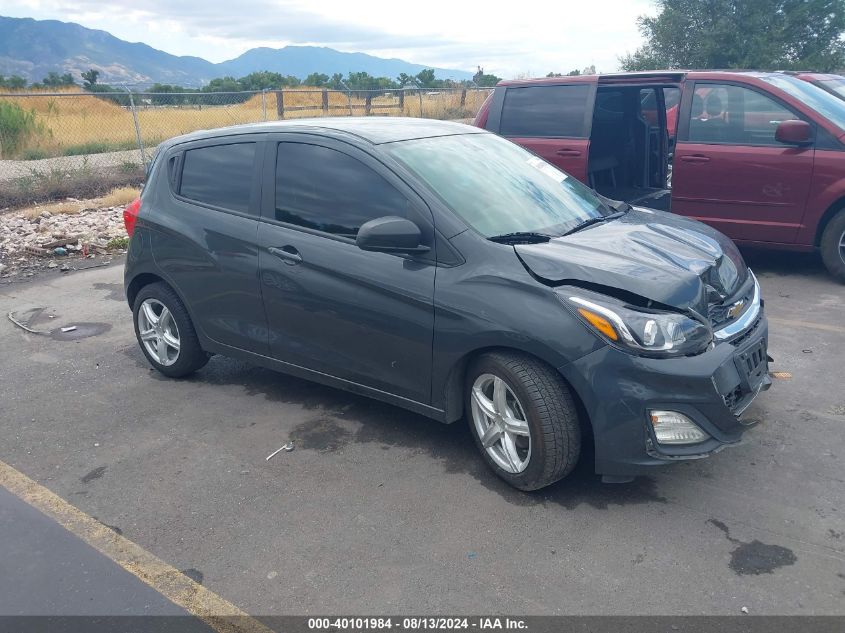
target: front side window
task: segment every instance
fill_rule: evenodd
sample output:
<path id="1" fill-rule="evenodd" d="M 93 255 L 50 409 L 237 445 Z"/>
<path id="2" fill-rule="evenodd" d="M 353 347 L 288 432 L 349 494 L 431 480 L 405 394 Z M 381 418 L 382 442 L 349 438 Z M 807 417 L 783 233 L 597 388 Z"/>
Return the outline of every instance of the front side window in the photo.
<path id="1" fill-rule="evenodd" d="M 498 136 L 485 133 L 456 135 L 419 139 L 386 144 L 381 147 L 426 183 L 434 194 L 438 195 L 452 211 L 486 238 L 516 232 L 539 232 L 553 236 L 563 234 L 587 220 L 607 215 L 610 211 L 592 191 L 577 180 L 517 145 Z"/>
<path id="2" fill-rule="evenodd" d="M 277 151 L 275 203 L 275 220 L 354 239 L 362 224 L 370 220 L 386 216 L 409 217 L 409 204 L 408 199 L 376 172 L 353 157 L 336 150 L 316 145 L 284 142 L 279 144 Z"/>
<path id="3" fill-rule="evenodd" d="M 774 139 L 777 127 L 782 121 L 798 119 L 792 111 L 762 93 L 741 86 L 716 84 L 697 84 L 693 95 L 689 126 L 689 141 L 695 143 L 719 143 L 741 145 L 783 145 Z"/>
<path id="4" fill-rule="evenodd" d="M 585 85 L 547 85 L 507 88 L 504 100 L 499 133 L 506 136 L 523 137 L 555 137 L 586 138 L 585 113 L 591 86 Z"/>
<path id="5" fill-rule="evenodd" d="M 198 202 L 240 212 L 248 212 L 254 171 L 255 142 L 209 146 L 185 151 L 180 190 L 180 195 Z"/>

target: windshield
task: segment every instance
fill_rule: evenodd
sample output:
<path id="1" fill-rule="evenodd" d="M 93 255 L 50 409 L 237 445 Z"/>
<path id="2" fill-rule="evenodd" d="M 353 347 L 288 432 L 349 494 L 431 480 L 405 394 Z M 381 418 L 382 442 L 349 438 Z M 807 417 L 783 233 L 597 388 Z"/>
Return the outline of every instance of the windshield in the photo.
<path id="1" fill-rule="evenodd" d="M 845 131 L 845 101 L 841 100 L 817 86 L 794 77 L 783 75 L 767 75 L 760 78 L 770 84 L 786 92 L 817 112 Z"/>
<path id="2" fill-rule="evenodd" d="M 838 78 L 840 79 L 822 80 L 818 82 L 820 87 L 832 93 L 840 99 L 845 99 L 845 78 Z"/>
<path id="3" fill-rule="evenodd" d="M 480 133 L 409 140 L 381 146 L 428 184 L 453 211 L 476 230 L 488 238 L 516 232 L 536 232 L 554 236 L 560 235 L 589 219 L 601 217 L 611 212 L 591 190 L 572 177 L 518 146 L 500 137 L 485 133 Z"/>

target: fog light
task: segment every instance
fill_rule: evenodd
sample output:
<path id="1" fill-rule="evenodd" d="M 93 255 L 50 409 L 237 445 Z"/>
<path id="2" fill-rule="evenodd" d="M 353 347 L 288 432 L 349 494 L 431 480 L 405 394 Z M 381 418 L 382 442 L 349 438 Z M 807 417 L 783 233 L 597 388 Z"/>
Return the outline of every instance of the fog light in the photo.
<path id="1" fill-rule="evenodd" d="M 708 435 L 697 426 L 690 418 L 679 412 L 655 410 L 650 412 L 650 419 L 653 426 L 658 444 L 695 444 L 707 439 Z"/>

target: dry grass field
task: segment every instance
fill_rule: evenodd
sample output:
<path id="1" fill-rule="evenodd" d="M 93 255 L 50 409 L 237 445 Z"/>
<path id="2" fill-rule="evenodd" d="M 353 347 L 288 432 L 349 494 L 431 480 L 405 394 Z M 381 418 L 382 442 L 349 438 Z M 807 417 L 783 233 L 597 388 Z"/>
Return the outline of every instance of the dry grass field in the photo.
<path id="1" fill-rule="evenodd" d="M 86 209 L 94 207 L 99 208 L 125 206 L 134 200 L 139 195 L 140 191 L 137 187 L 115 187 L 108 193 L 101 197 L 88 200 L 69 199 L 64 201 L 33 206 L 24 210 L 22 215 L 28 219 L 36 218 L 46 212 L 52 215 L 75 215 Z"/>
<path id="2" fill-rule="evenodd" d="M 33 91 L 30 97 L 4 97 L 0 92 L 0 102 L 12 102 L 34 117 L 34 122 L 10 152 L 8 143 L 0 158 L 33 159 L 65 155 L 94 154 L 136 147 L 136 133 L 131 110 L 103 97 L 78 94 L 78 89 L 69 89 L 66 96 L 45 96 Z M 277 118 L 276 95 L 269 92 L 262 98 L 262 94 L 255 94 L 243 103 L 222 105 L 223 96 L 212 93 L 200 93 L 203 105 L 153 106 L 144 98 L 137 99 L 139 124 L 143 141 L 149 147 L 170 137 L 201 129 L 208 129 Z M 407 93 L 401 110 L 398 95 L 378 92 L 372 99 L 371 115 L 406 116 L 436 118 L 461 118 L 474 116 L 486 97 L 487 92 L 468 90 L 463 108 L 460 103 L 460 91 L 416 94 Z M 322 116 L 322 93 L 315 89 L 301 88 L 284 90 L 285 119 Z M 350 99 L 343 92 L 329 92 L 329 116 L 349 116 Z M 357 116 L 365 114 L 365 99 L 353 97 L 351 103 L 353 113 Z"/>

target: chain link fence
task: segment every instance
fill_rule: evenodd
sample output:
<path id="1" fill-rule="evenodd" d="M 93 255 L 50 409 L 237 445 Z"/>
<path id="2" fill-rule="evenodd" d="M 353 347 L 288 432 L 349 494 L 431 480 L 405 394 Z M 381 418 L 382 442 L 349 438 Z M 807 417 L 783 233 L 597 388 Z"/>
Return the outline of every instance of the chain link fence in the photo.
<path id="1" fill-rule="evenodd" d="M 136 184 L 143 179 L 145 165 L 157 145 L 168 138 L 193 131 L 261 121 L 333 116 L 406 116 L 456 120 L 472 120 L 491 89 L 447 89 L 354 90 L 344 91 L 309 88 L 297 88 L 256 92 L 176 93 L 113 92 L 91 93 L 71 92 L 0 94 L 0 209 L 53 198 L 94 196 L 122 184 Z"/>

